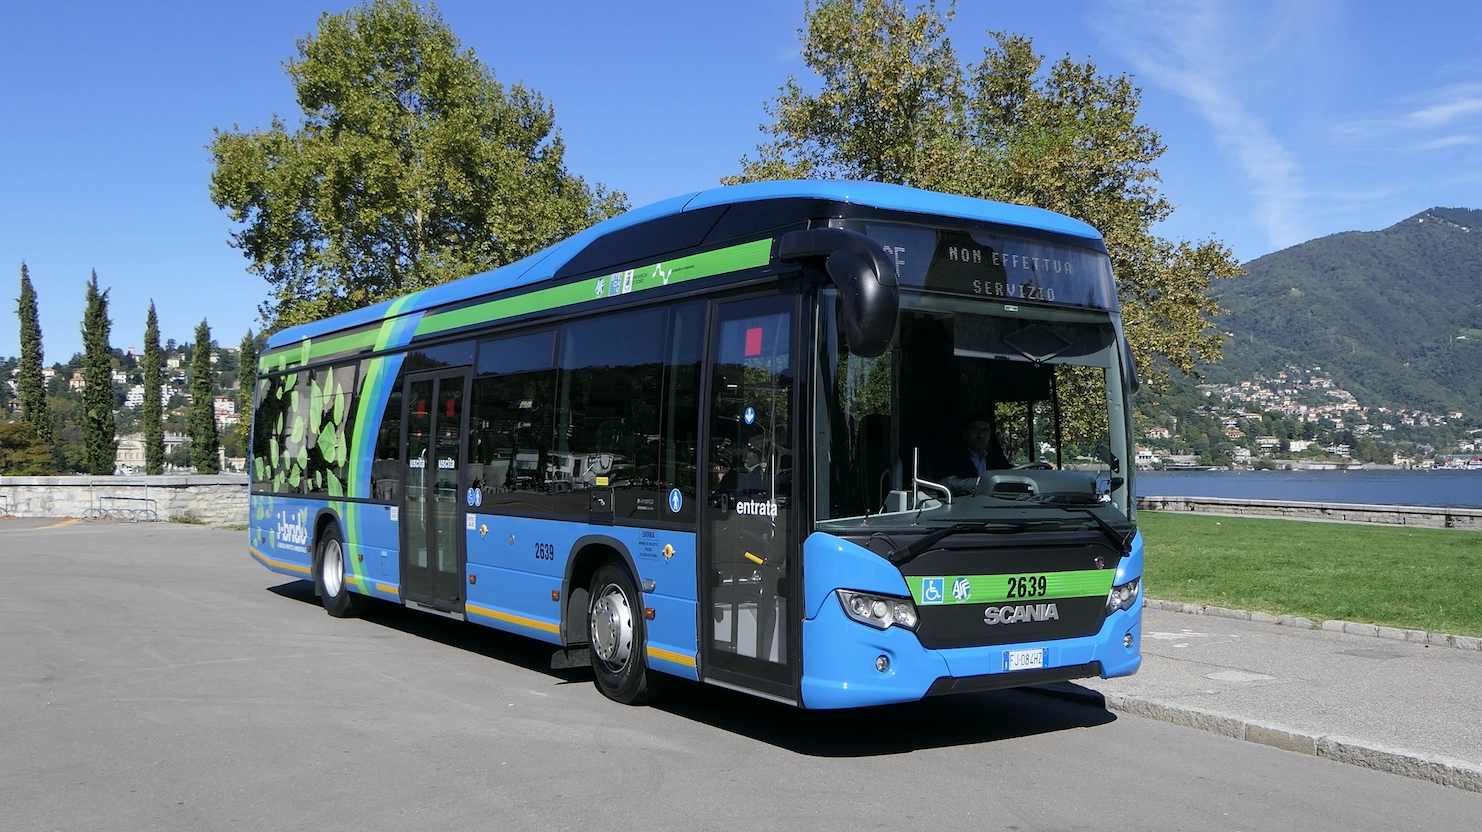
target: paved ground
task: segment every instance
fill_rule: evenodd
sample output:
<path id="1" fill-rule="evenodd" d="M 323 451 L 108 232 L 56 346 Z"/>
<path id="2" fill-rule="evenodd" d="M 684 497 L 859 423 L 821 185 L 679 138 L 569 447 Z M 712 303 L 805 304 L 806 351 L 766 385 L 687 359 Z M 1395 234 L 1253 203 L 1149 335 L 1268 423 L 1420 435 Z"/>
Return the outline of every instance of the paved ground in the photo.
<path id="1" fill-rule="evenodd" d="M 803 712 L 711 688 L 688 684 L 658 708 L 627 708 L 604 700 L 584 677 L 547 671 L 549 648 L 516 637 L 379 604 L 362 620 L 331 620 L 303 584 L 266 572 L 247 556 L 242 533 L 166 524 L 127 525 L 0 520 L 0 830 L 501 828 L 814 829 L 1476 829 L 1482 796 L 1031 693 L 1000 692 L 844 713 Z M 1150 630 L 1182 631 L 1160 620 Z"/>
<path id="2" fill-rule="evenodd" d="M 1129 678 L 1091 681 L 1087 686 L 1103 692 L 1277 724 L 1310 735 L 1340 737 L 1376 748 L 1410 751 L 1417 757 L 1457 761 L 1482 770 L 1482 653 L 1463 649 L 1150 609 L 1144 615 L 1143 671 Z"/>

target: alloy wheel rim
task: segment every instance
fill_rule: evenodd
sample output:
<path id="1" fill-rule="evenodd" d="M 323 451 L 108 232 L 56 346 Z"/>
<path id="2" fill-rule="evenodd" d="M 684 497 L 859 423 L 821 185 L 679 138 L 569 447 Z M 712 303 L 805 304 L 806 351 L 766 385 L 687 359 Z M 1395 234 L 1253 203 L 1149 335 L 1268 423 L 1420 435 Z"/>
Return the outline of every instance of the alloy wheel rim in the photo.
<path id="1" fill-rule="evenodd" d="M 337 540 L 331 540 L 326 543 L 322 560 L 322 579 L 325 591 L 331 599 L 339 595 L 343 585 L 343 560 L 340 546 Z"/>
<path id="2" fill-rule="evenodd" d="M 631 605 L 622 589 L 614 584 L 607 584 L 597 596 L 592 606 L 589 629 L 592 647 L 597 656 L 614 670 L 619 670 L 626 666 L 631 654 L 634 637 Z"/>

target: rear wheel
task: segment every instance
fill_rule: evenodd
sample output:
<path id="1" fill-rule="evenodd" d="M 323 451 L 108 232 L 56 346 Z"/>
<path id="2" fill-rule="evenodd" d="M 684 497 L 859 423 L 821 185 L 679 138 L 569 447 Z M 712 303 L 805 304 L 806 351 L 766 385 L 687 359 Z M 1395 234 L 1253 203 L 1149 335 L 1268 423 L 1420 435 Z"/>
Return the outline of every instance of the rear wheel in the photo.
<path id="1" fill-rule="evenodd" d="M 363 611 L 369 600 L 367 596 L 352 592 L 345 581 L 346 567 L 344 547 L 337 526 L 328 526 L 320 539 L 315 576 L 316 590 L 324 607 L 331 616 L 343 618 L 357 616 Z"/>
<path id="2" fill-rule="evenodd" d="M 669 677 L 646 668 L 646 630 L 641 610 L 641 600 L 626 569 L 614 562 L 599 567 L 593 577 L 588 626 L 592 663 L 597 687 L 607 697 L 625 704 L 641 704 L 652 700 L 662 692 Z"/>

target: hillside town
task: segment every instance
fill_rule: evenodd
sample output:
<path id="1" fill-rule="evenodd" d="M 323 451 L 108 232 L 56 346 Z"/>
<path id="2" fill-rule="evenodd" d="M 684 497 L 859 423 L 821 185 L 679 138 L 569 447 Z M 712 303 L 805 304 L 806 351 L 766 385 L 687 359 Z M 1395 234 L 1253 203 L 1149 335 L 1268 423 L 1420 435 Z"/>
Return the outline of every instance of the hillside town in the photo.
<path id="1" fill-rule="evenodd" d="M 145 394 L 142 373 L 143 355 L 139 349 L 111 349 L 113 368 L 111 372 L 117 445 L 114 474 L 130 475 L 145 471 L 145 442 L 141 417 Z M 165 473 L 189 473 L 191 469 L 186 430 L 187 415 L 191 402 L 188 374 L 192 344 L 176 344 L 173 340 L 162 346 L 163 367 L 160 400 L 164 425 Z M 240 348 L 236 346 L 213 346 L 209 359 L 214 371 L 212 410 L 222 444 L 219 455 L 221 471 L 245 471 L 244 453 L 235 428 L 239 421 L 236 387 Z M 76 430 L 66 416 L 80 401 L 86 387 L 80 353 L 67 362 L 43 367 L 41 373 L 53 411 L 61 414 L 63 455 Z M 5 418 L 15 418 L 21 407 L 17 391 L 18 359 L 0 358 L 0 396 Z"/>
<path id="2" fill-rule="evenodd" d="M 1137 464 L 1142 469 L 1199 470 L 1214 468 L 1269 468 L 1322 469 L 1369 467 L 1482 469 L 1482 426 L 1459 410 L 1442 413 L 1362 404 L 1353 393 L 1340 387 L 1320 366 L 1302 367 L 1289 366 L 1280 372 L 1234 383 L 1186 385 L 1138 408 Z"/>

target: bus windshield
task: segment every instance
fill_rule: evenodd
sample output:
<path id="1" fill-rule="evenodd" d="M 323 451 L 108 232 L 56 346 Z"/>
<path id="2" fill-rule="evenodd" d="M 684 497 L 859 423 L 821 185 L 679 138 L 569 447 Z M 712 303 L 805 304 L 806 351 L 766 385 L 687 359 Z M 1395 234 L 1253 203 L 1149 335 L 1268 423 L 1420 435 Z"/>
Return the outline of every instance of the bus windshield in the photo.
<path id="1" fill-rule="evenodd" d="M 828 290 L 819 303 L 817 528 L 827 532 L 928 531 L 942 525 L 1033 518 L 1034 523 L 1086 524 L 1088 510 L 1105 521 L 1125 525 L 1130 519 L 1131 471 L 1125 385 L 1113 312 L 1013 304 L 903 290 L 896 336 L 881 356 L 869 359 L 851 353 L 838 324 L 843 311 Z"/>

